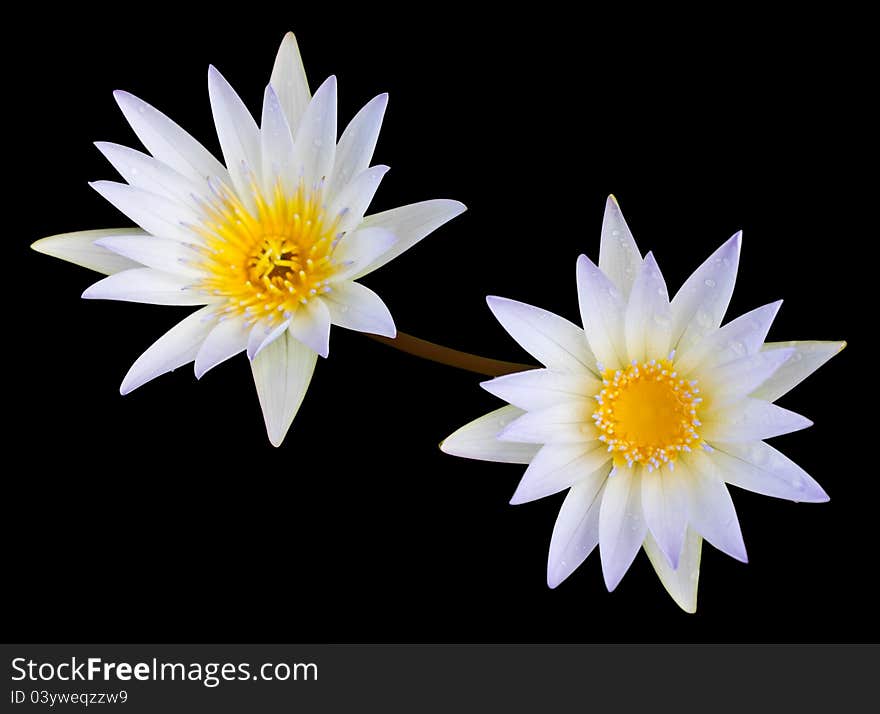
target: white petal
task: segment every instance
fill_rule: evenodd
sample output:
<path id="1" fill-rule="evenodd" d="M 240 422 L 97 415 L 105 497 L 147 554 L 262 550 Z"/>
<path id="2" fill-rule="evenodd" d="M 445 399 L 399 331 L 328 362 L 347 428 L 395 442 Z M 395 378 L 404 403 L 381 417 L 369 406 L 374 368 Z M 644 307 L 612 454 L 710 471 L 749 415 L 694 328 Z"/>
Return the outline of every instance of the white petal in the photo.
<path id="1" fill-rule="evenodd" d="M 305 72 L 296 39 L 292 32 L 287 32 L 283 39 L 275 60 L 270 82 L 278 96 L 289 126 L 295 131 L 298 126 L 301 117 L 310 100 L 310 92 Z"/>
<path id="2" fill-rule="evenodd" d="M 156 236 L 191 244 L 197 244 L 202 242 L 200 237 L 185 226 L 198 224 L 199 219 L 193 210 L 177 201 L 124 184 L 110 181 L 97 181 L 89 184 L 94 189 L 119 210 L 149 233 Z"/>
<path id="3" fill-rule="evenodd" d="M 134 363 L 124 378 L 120 388 L 121 394 L 127 394 L 147 382 L 194 360 L 204 339 L 215 325 L 213 306 L 207 306 L 190 315 L 173 327 L 149 347 Z"/>
<path id="4" fill-rule="evenodd" d="M 678 569 L 673 570 L 649 532 L 646 538 L 644 548 L 663 586 L 678 606 L 688 613 L 692 613 L 696 611 L 699 574 L 702 546 L 702 538 L 692 529 L 688 527 L 684 548 L 679 561 Z"/>
<path id="5" fill-rule="evenodd" d="M 129 185 L 193 206 L 193 196 L 201 195 L 204 191 L 204 182 L 197 183 L 185 177 L 167 165 L 152 157 L 134 149 L 108 142 L 94 142 L 96 146 Z"/>
<path id="6" fill-rule="evenodd" d="M 578 374 L 595 372 L 596 367 L 596 358 L 590 350 L 583 330 L 564 318 L 542 309 L 517 301 L 499 297 L 489 296 L 486 301 L 496 318 L 517 343 L 542 364 L 551 369 Z"/>
<path id="7" fill-rule="evenodd" d="M 645 539 L 647 527 L 642 514 L 641 495 L 641 476 L 638 470 L 628 468 L 616 470 L 607 480 L 600 509 L 599 525 L 600 539 L 600 551 L 603 575 L 608 592 L 613 591 L 629 568 Z"/>
<path id="8" fill-rule="evenodd" d="M 594 397 L 601 389 L 601 382 L 591 375 L 585 374 L 572 374 L 546 369 L 535 369 L 501 376 L 481 383 L 482 387 L 490 393 L 514 405 L 526 410 L 542 409 L 563 402 Z"/>
<path id="9" fill-rule="evenodd" d="M 710 409 L 714 410 L 737 401 L 753 392 L 779 369 L 795 352 L 791 349 L 781 349 L 756 353 L 701 374 L 700 387 L 706 395 Z"/>
<path id="10" fill-rule="evenodd" d="M 671 345 L 678 351 L 682 352 L 703 338 L 706 334 L 719 327 L 728 306 L 733 290 L 737 272 L 741 241 L 741 232 L 738 232 L 715 251 L 685 282 L 671 302 L 672 318 Z"/>
<path id="11" fill-rule="evenodd" d="M 253 361 L 256 356 L 263 350 L 284 334 L 290 324 L 290 320 L 286 320 L 280 324 L 259 322 L 251 328 L 248 334 L 247 354 L 249 360 Z"/>
<path id="12" fill-rule="evenodd" d="M 228 180 L 228 172 L 221 163 L 197 141 L 169 118 L 147 103 L 124 91 L 115 91 L 114 96 L 125 117 L 142 143 L 152 156 L 191 180 L 202 183 L 209 177 L 215 177 L 221 181 Z"/>
<path id="13" fill-rule="evenodd" d="M 262 178 L 263 189 L 268 195 L 272 196 L 278 181 L 287 196 L 296 192 L 299 177 L 294 162 L 294 148 L 293 135 L 285 117 L 279 100 L 272 86 L 270 85 L 265 88 L 260 130 Z"/>
<path id="14" fill-rule="evenodd" d="M 665 282 L 653 254 L 649 251 L 639 269 L 631 290 L 625 313 L 625 333 L 627 358 L 641 362 L 659 356 L 665 357 L 669 351 L 669 339 L 671 319 L 670 306 Z"/>
<path id="15" fill-rule="evenodd" d="M 326 293 L 322 297 L 329 311 L 331 323 L 349 329 L 394 338 L 397 333 L 393 319 L 386 305 L 376 293 L 367 287 L 355 282 L 347 282 L 334 285 L 330 293 Z"/>
<path id="16" fill-rule="evenodd" d="M 201 275 L 201 271 L 197 267 L 200 261 L 200 255 L 180 242 L 148 235 L 110 236 L 98 239 L 96 244 L 149 268 L 191 278 Z"/>
<path id="17" fill-rule="evenodd" d="M 95 244 L 96 240 L 116 236 L 140 236 L 147 235 L 140 228 L 126 228 L 82 231 L 55 235 L 43 238 L 33 243 L 30 247 L 35 251 L 108 275 L 129 269 L 141 267 L 139 263 L 132 261 Z"/>
<path id="18" fill-rule="evenodd" d="M 443 441 L 440 445 L 440 449 L 447 454 L 474 459 L 507 463 L 528 464 L 540 448 L 538 445 L 498 441 L 497 436 L 511 421 L 523 414 L 523 410 L 510 406 L 506 406 L 489 413 L 461 427 Z"/>
<path id="19" fill-rule="evenodd" d="M 329 353 L 330 315 L 327 307 L 319 297 L 308 301 L 307 305 L 302 305 L 296 310 L 288 328 L 289 334 L 323 357 L 327 357 Z"/>
<path id="20" fill-rule="evenodd" d="M 742 315 L 694 344 L 689 348 L 678 353 L 676 359 L 676 368 L 682 373 L 687 373 L 694 369 L 709 369 L 748 355 L 757 353 L 782 303 L 781 300 L 758 308 Z"/>
<path id="21" fill-rule="evenodd" d="M 248 341 L 249 329 L 246 320 L 242 317 L 233 317 L 218 322 L 204 341 L 196 356 L 195 363 L 195 374 L 198 380 L 209 370 L 215 366 L 245 350 Z"/>
<path id="22" fill-rule="evenodd" d="M 547 580 L 550 588 L 555 588 L 573 572 L 589 555 L 599 543 L 599 514 L 608 468 L 595 472 L 589 477 L 573 485 L 566 496 L 555 522 L 549 550 Z"/>
<path id="23" fill-rule="evenodd" d="M 328 208 L 328 215 L 332 217 L 341 214 L 338 230 L 342 232 L 350 231 L 357 227 L 363 219 L 364 215 L 372 200 L 384 175 L 388 170 L 388 166 L 378 165 L 363 171 L 347 184 L 333 199 Z"/>
<path id="24" fill-rule="evenodd" d="M 251 363 L 252 371 L 270 442 L 275 446 L 280 446 L 299 408 L 311 380 L 317 357 L 316 353 L 292 337 L 288 332 L 283 337 L 276 340 L 263 350 Z"/>
<path id="25" fill-rule="evenodd" d="M 590 418 L 596 404 L 592 399 L 563 403 L 542 409 L 527 412 L 511 423 L 499 435 L 499 439 L 506 441 L 517 441 L 529 443 L 562 443 L 585 442 L 596 440 L 598 434 Z"/>
<path id="26" fill-rule="evenodd" d="M 287 320 L 279 324 L 267 324 L 263 322 L 259 322 L 252 327 L 248 336 L 247 353 L 249 359 L 252 360 L 264 349 L 270 345 L 273 341 L 281 337 L 287 330 L 290 321 Z"/>
<path id="27" fill-rule="evenodd" d="M 687 482 L 688 518 L 690 525 L 716 548 L 742 562 L 747 562 L 747 555 L 735 508 L 727 488 L 723 482 L 720 472 L 714 464 L 711 455 L 695 452 L 684 459 L 680 459 L 676 469 Z"/>
<path id="28" fill-rule="evenodd" d="M 334 168 L 329 186 L 331 191 L 341 190 L 356 176 L 368 168 L 372 159 L 388 100 L 388 94 L 381 94 L 370 101 L 356 114 L 344 131 L 337 145 Z"/>
<path id="29" fill-rule="evenodd" d="M 701 415 L 702 425 L 699 430 L 702 438 L 710 442 L 721 441 L 731 441 L 735 442 L 763 440 L 809 427 L 813 422 L 798 414 L 765 401 L 752 398 L 745 398 L 726 407 Z"/>
<path id="30" fill-rule="evenodd" d="M 444 224 L 465 211 L 466 207 L 458 201 L 443 199 L 436 199 L 399 207 L 365 217 L 360 228 L 373 227 L 388 229 L 396 236 L 397 240 L 387 252 L 352 276 L 351 279 L 357 279 L 375 270 L 398 256 Z"/>
<path id="31" fill-rule="evenodd" d="M 304 112 L 295 134 L 294 167 L 298 175 L 302 177 L 309 189 L 323 184 L 329 178 L 333 168 L 336 146 L 337 114 L 337 93 L 336 78 L 331 76 L 318 88 Z"/>
<path id="32" fill-rule="evenodd" d="M 216 130 L 230 178 L 238 196 L 251 211 L 255 209 L 252 185 L 252 180 L 258 180 L 261 175 L 261 144 L 260 133 L 256 123 L 236 92 L 212 65 L 209 69 L 209 94 Z"/>
<path id="33" fill-rule="evenodd" d="M 828 361 L 832 357 L 840 352 L 847 344 L 842 341 L 791 341 L 785 342 L 766 343 L 762 349 L 768 353 L 779 350 L 793 349 L 793 355 L 759 387 L 752 392 L 752 396 L 769 401 L 775 401 Z"/>
<path id="34" fill-rule="evenodd" d="M 393 246 L 397 240 L 396 236 L 388 230 L 376 227 L 360 229 L 344 235 L 335 250 L 332 258 L 342 266 L 330 279 L 331 283 L 355 280 L 357 275 L 362 275 L 364 266 L 369 264 Z"/>
<path id="35" fill-rule="evenodd" d="M 607 200 L 603 220 L 600 243 L 599 268 L 620 291 L 624 298 L 628 296 L 642 261 L 640 253 L 614 196 L 610 195 Z"/>
<path id="36" fill-rule="evenodd" d="M 655 470 L 650 473 L 642 472 L 642 504 L 645 521 L 653 537 L 673 569 L 677 569 L 684 542 L 687 520 L 687 503 L 684 481 L 678 473 L 664 468 Z"/>
<path id="37" fill-rule="evenodd" d="M 193 279 L 141 267 L 115 273 L 95 283 L 85 290 L 81 297 L 88 299 L 105 299 L 163 305 L 202 305 L 213 301 L 200 291 L 191 289 Z"/>
<path id="38" fill-rule="evenodd" d="M 543 446 L 530 463 L 509 503 L 514 505 L 530 502 L 557 493 L 601 471 L 604 477 L 610 469 L 609 465 L 610 455 L 602 442 L 593 442 L 589 444 L 550 444 Z"/>
<path id="39" fill-rule="evenodd" d="M 717 444 L 712 455 L 713 463 L 717 466 L 726 482 L 757 493 L 798 502 L 824 502 L 830 499 L 818 483 L 796 464 L 778 451 L 764 442 L 730 443 Z"/>
<path id="40" fill-rule="evenodd" d="M 626 306 L 621 292 L 585 255 L 580 255 L 577 264 L 577 284 L 580 312 L 589 347 L 605 368 L 618 367 L 628 362 L 624 331 L 625 310 Z"/>

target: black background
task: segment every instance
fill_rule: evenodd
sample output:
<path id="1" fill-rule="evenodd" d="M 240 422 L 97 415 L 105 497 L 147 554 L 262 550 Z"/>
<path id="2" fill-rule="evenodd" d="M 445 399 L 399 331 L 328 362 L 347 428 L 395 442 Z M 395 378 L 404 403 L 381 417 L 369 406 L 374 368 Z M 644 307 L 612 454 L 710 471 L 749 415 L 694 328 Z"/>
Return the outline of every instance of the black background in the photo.
<path id="1" fill-rule="evenodd" d="M 548 6 L 485 16 L 450 6 L 350 15 L 342 8 L 313 14 L 260 6 L 242 15 L 198 13 L 200 25 L 158 8 L 140 18 L 79 10 L 76 15 L 24 18 L 10 34 L 7 58 L 6 208 L 7 453 L 3 493 L 4 635 L 10 640 L 215 641 L 858 641 L 876 639 L 876 451 L 863 425 L 875 385 L 860 361 L 868 347 L 877 302 L 863 298 L 877 213 L 863 199 L 869 158 L 866 54 L 856 17 L 746 15 L 743 10 L 647 17 L 626 6 L 576 17 Z M 122 87 L 151 102 L 216 151 L 206 85 L 207 64 L 215 64 L 256 112 L 281 36 L 290 28 L 296 32 L 313 89 L 331 72 L 339 76 L 341 123 L 378 92 L 390 91 L 390 104 L 374 162 L 391 164 L 372 211 L 433 197 L 460 198 L 470 210 L 364 282 L 384 296 L 401 330 L 473 352 L 525 361 L 484 305 L 486 293 L 516 298 L 576 319 L 575 258 L 583 251 L 596 260 L 605 196 L 614 191 L 642 250 L 654 250 L 672 291 L 723 239 L 744 228 L 742 264 L 730 316 L 780 298 L 786 299 L 769 339 L 849 339 L 850 347 L 781 402 L 815 420 L 813 428 L 773 441 L 827 488 L 830 504 L 794 504 L 733 489 L 750 559 L 745 566 L 705 546 L 697 615 L 680 613 L 641 554 L 615 593 L 605 592 L 597 552 L 554 592 L 545 583 L 546 553 L 561 495 L 514 508 L 507 503 L 524 468 L 452 458 L 437 450 L 438 442 L 461 424 L 501 405 L 478 387 L 479 377 L 408 357 L 341 328 L 332 332 L 330 360 L 320 362 L 304 404 L 280 450 L 269 446 L 246 359 L 241 355 L 197 382 L 187 367 L 121 397 L 117 387 L 135 357 L 186 313 L 186 309 L 79 300 L 79 293 L 99 276 L 28 250 L 36 238 L 66 231 L 130 224 L 85 183 L 115 175 L 90 142 L 101 139 L 139 146 L 110 95 Z"/>

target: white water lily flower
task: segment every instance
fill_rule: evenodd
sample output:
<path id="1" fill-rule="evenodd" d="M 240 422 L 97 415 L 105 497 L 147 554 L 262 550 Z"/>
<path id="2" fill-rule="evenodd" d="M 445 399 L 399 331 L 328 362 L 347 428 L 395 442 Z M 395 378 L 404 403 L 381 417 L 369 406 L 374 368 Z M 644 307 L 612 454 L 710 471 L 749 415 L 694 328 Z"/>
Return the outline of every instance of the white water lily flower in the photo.
<path id="1" fill-rule="evenodd" d="M 228 82 L 212 66 L 209 71 L 209 95 L 225 166 L 164 114 L 124 91 L 114 95 L 129 124 L 151 155 L 108 142 L 96 145 L 127 182 L 97 181 L 91 186 L 143 229 L 98 230 L 54 236 L 34 243 L 34 249 L 110 275 L 87 289 L 82 297 L 171 305 L 204 305 L 155 342 L 133 365 L 120 386 L 123 395 L 166 372 L 194 361 L 196 377 L 243 350 L 248 354 L 270 441 L 278 447 L 288 430 L 311 379 L 317 356 L 328 356 L 330 324 L 394 338 L 397 329 L 383 300 L 357 280 L 388 262 L 465 209 L 457 200 L 432 200 L 364 216 L 388 166 L 370 166 L 388 98 L 380 94 L 360 110 L 337 141 L 337 93 L 335 77 L 328 78 L 311 97 L 295 37 L 289 32 L 282 42 L 264 98 L 259 127 Z"/>
<path id="2" fill-rule="evenodd" d="M 577 285 L 583 329 L 545 310 L 508 299 L 488 297 L 489 306 L 506 331 L 545 368 L 513 373 L 483 383 L 483 388 L 510 404 L 462 427 L 440 445 L 446 453 L 471 458 L 529 465 L 510 503 L 525 503 L 568 489 L 551 537 L 547 582 L 552 589 L 572 573 L 598 544 L 606 587 L 613 591 L 643 546 L 666 590 L 683 610 L 695 612 L 702 538 L 727 554 L 745 563 L 746 551 L 727 484 L 791 501 L 822 502 L 829 498 L 813 478 L 763 440 L 810 426 L 811 421 L 772 403 L 846 346 L 844 342 L 763 342 L 781 302 L 763 306 L 720 326 L 734 287 L 741 235 L 735 234 L 702 264 L 670 302 L 664 280 L 651 252 L 642 258 L 614 198 L 609 197 L 603 222 L 598 267 L 584 255 L 577 262 Z"/>

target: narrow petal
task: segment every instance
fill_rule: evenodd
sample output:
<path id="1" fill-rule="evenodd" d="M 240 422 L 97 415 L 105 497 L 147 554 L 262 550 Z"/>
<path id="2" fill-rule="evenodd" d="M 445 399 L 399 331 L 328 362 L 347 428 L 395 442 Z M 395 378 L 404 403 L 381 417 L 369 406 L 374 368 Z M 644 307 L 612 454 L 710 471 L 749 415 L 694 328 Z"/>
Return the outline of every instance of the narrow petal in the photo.
<path id="1" fill-rule="evenodd" d="M 127 394 L 149 381 L 165 373 L 192 362 L 195 358 L 204 340 L 216 323 L 213 306 L 206 306 L 190 315 L 173 327 L 149 347 L 134 363 L 124 378 L 120 388 L 121 395 Z"/>
<path id="2" fill-rule="evenodd" d="M 204 184 L 210 176 L 224 182 L 228 180 L 228 173 L 225 167 L 206 149 L 202 145 L 168 117 L 150 105 L 127 92 L 115 91 L 114 97 L 128 122 L 144 146 L 152 156 L 191 180 Z"/>
<path id="3" fill-rule="evenodd" d="M 258 323 L 251 328 L 248 338 L 247 349 L 248 358 L 252 361 L 258 354 L 275 340 L 280 338 L 287 330 L 290 321 L 287 320 L 278 325 Z"/>
<path id="4" fill-rule="evenodd" d="M 685 282 L 673 299 L 671 305 L 672 317 L 671 344 L 678 351 L 682 352 L 703 338 L 706 334 L 719 327 L 729 304 L 737 274 L 742 233 L 738 232 L 715 251 Z"/>
<path id="5" fill-rule="evenodd" d="M 676 368 L 683 373 L 687 373 L 695 369 L 709 369 L 758 352 L 782 303 L 781 300 L 758 308 L 742 315 L 694 344 L 689 348 L 678 353 L 676 359 Z"/>
<path id="6" fill-rule="evenodd" d="M 821 486 L 800 467 L 777 450 L 762 441 L 751 443 L 716 443 L 712 454 L 713 460 L 726 482 L 753 492 L 797 502 L 825 502 L 830 499 Z"/>
<path id="7" fill-rule="evenodd" d="M 752 393 L 794 355 L 793 349 L 778 349 L 780 350 L 764 351 L 736 360 L 701 375 L 701 388 L 706 395 L 709 408 L 714 410 L 737 401 Z"/>
<path id="8" fill-rule="evenodd" d="M 517 301 L 490 295 L 487 299 L 489 307 L 502 326 L 520 346 L 547 368 L 573 374 L 594 373 L 596 368 L 596 359 L 589 348 L 584 331 L 566 319 L 545 310 Z"/>
<path id="9" fill-rule="evenodd" d="M 798 414 L 765 401 L 752 398 L 746 398 L 731 405 L 701 416 L 703 423 L 700 429 L 700 435 L 709 442 L 720 441 L 742 442 L 763 440 L 809 427 L 813 422 Z"/>
<path id="10" fill-rule="evenodd" d="M 294 132 L 298 126 L 302 115 L 308 105 L 311 95 L 296 39 L 292 32 L 287 32 L 284 37 L 276 57 L 270 80 L 271 84 L 278 96 L 288 124 Z"/>
<path id="11" fill-rule="evenodd" d="M 595 472 L 572 486 L 561 507 L 555 523 L 551 540 L 548 561 L 547 580 L 549 588 L 555 588 L 570 575 L 586 559 L 599 543 L 599 516 L 604 486 L 607 476 L 607 468 Z"/>
<path id="12" fill-rule="evenodd" d="M 293 136 L 282 109 L 280 101 L 271 84 L 265 88 L 260 129 L 262 180 L 263 190 L 271 196 L 278 181 L 286 194 L 291 196 L 297 188 L 299 177 L 294 162 L 294 145 Z"/>
<path id="13" fill-rule="evenodd" d="M 250 330 L 244 318 L 240 317 L 233 317 L 219 322 L 205 339 L 196 356 L 195 363 L 195 375 L 198 380 L 210 369 L 245 350 Z"/>
<path id="14" fill-rule="evenodd" d="M 666 356 L 669 351 L 669 339 L 671 319 L 670 305 L 665 281 L 653 255 L 649 251 L 639 269 L 631 290 L 625 313 L 626 358 L 640 362 L 659 356 Z"/>
<path id="15" fill-rule="evenodd" d="M 331 292 L 321 296 L 329 311 L 331 323 L 352 330 L 394 338 L 397 333 L 394 321 L 386 305 L 376 293 L 367 287 L 355 282 L 346 282 L 334 285 Z"/>
<path id="16" fill-rule="evenodd" d="M 466 207 L 458 201 L 443 199 L 436 199 L 399 207 L 365 217 L 361 228 L 374 227 L 390 230 L 398 239 L 389 250 L 350 278 L 354 280 L 367 274 L 387 263 L 407 250 L 444 224 L 465 211 Z"/>
<path id="17" fill-rule="evenodd" d="M 600 243 L 599 268 L 617 288 L 625 299 L 628 296 L 642 261 L 641 255 L 614 196 L 610 195 L 607 200 L 603 220 Z"/>
<path id="18" fill-rule="evenodd" d="M 155 236 L 192 244 L 199 244 L 203 240 L 195 233 L 185 226 L 198 224 L 199 218 L 191 208 L 169 198 L 121 183 L 109 181 L 90 182 L 90 186 L 123 213 L 147 232 Z"/>
<path id="19" fill-rule="evenodd" d="M 336 249 L 332 258 L 342 266 L 330 279 L 331 283 L 337 283 L 355 280 L 357 275 L 362 275 L 364 266 L 369 264 L 393 246 L 397 240 L 397 236 L 388 230 L 376 227 L 360 229 L 344 235 Z"/>
<path id="20" fill-rule="evenodd" d="M 101 280 L 87 288 L 81 296 L 86 299 L 103 299 L 163 305 L 203 305 L 212 301 L 200 291 L 191 289 L 192 279 L 147 268 L 140 267 L 116 273 Z"/>
<path id="21" fill-rule="evenodd" d="M 653 537 L 673 569 L 677 569 L 684 544 L 687 521 L 687 501 L 685 484 L 679 473 L 665 469 L 659 469 L 649 473 L 642 473 L 642 502 L 645 521 Z"/>
<path id="22" fill-rule="evenodd" d="M 517 441 L 529 443 L 569 443 L 595 441 L 598 434 L 590 418 L 595 404 L 591 399 L 571 402 L 566 402 L 542 409 L 527 412 L 511 423 L 499 435 L 499 439 L 506 441 Z"/>
<path id="23" fill-rule="evenodd" d="M 91 270 L 108 275 L 134 268 L 142 267 L 140 264 L 95 244 L 96 240 L 119 236 L 142 236 L 147 235 L 140 228 L 131 228 L 109 229 L 83 231 L 60 234 L 43 238 L 33 243 L 30 248 L 40 253 L 55 257 Z"/>
<path id="24" fill-rule="evenodd" d="M 249 209 L 254 210 L 255 206 L 251 182 L 261 176 L 261 145 L 260 132 L 252 116 L 236 92 L 212 65 L 209 69 L 209 95 L 217 133 L 226 165 L 233 185 L 239 197 Z"/>
<path id="25" fill-rule="evenodd" d="M 489 413 L 461 427 L 443 441 L 440 445 L 440 449 L 447 454 L 474 459 L 507 463 L 528 464 L 540 448 L 538 445 L 498 441 L 497 436 L 509 423 L 523 414 L 523 410 L 510 406 L 506 406 Z"/>
<path id="26" fill-rule="evenodd" d="M 645 539 L 647 532 L 647 526 L 642 514 L 641 495 L 641 476 L 637 469 L 617 469 L 607 480 L 600 509 L 599 524 L 601 561 L 604 580 L 609 593 L 615 589 L 635 558 Z"/>
<path id="27" fill-rule="evenodd" d="M 605 368 L 618 367 L 628 362 L 624 331 L 625 305 L 620 290 L 584 255 L 580 255 L 577 264 L 577 284 L 580 312 L 589 347 Z"/>
<path id="28" fill-rule="evenodd" d="M 382 179 L 387 172 L 389 167 L 382 165 L 378 165 L 363 171 L 348 183 L 334 198 L 328 208 L 328 216 L 341 215 L 338 230 L 344 232 L 353 230 L 362 222 L 364 215 L 374 196 Z"/>
<path id="29" fill-rule="evenodd" d="M 341 190 L 353 179 L 369 167 L 375 148 L 388 101 L 388 94 L 381 94 L 370 101 L 356 114 L 344 131 L 337 145 L 334 168 L 329 187 L 331 191 Z"/>
<path id="30" fill-rule="evenodd" d="M 311 299 L 307 304 L 297 309 L 287 329 L 292 336 L 323 357 L 327 357 L 329 353 L 330 319 L 329 310 L 321 298 Z"/>
<path id="31" fill-rule="evenodd" d="M 601 471 L 605 477 L 610 469 L 610 456 L 602 442 L 593 442 L 589 444 L 550 444 L 543 446 L 530 463 L 509 503 L 514 505 L 530 502 L 557 493 Z"/>
<path id="32" fill-rule="evenodd" d="M 661 582 L 668 593 L 679 607 L 686 612 L 691 614 L 696 612 L 699 575 L 702 546 L 702 539 L 695 530 L 689 527 L 686 534 L 684 548 L 679 561 L 678 570 L 672 568 L 649 532 L 644 543 L 645 551 Z"/>
<path id="33" fill-rule="evenodd" d="M 206 188 L 204 182 L 196 182 L 184 176 L 166 164 L 148 155 L 133 149 L 109 142 L 98 142 L 94 144 L 129 185 L 192 206 L 193 202 L 192 196 L 202 194 Z"/>
<path id="34" fill-rule="evenodd" d="M 305 182 L 307 188 L 316 187 L 323 184 L 329 178 L 333 168 L 336 146 L 337 116 L 337 91 L 336 78 L 331 76 L 318 88 L 304 112 L 295 134 L 294 163 L 295 169 Z"/>
<path id="35" fill-rule="evenodd" d="M 718 469 L 712 460 L 712 456 L 696 452 L 681 460 L 676 469 L 687 482 L 687 500 L 688 520 L 692 528 L 700 534 L 714 546 L 728 555 L 742 562 L 747 562 L 747 555 L 738 519 L 733 502 Z"/>
<path id="36" fill-rule="evenodd" d="M 143 266 L 185 277 L 191 279 L 202 274 L 198 267 L 200 255 L 181 242 L 148 235 L 126 235 L 100 238 L 96 241 L 97 245 L 132 260 Z"/>
<path id="37" fill-rule="evenodd" d="M 766 343 L 762 348 L 767 354 L 781 350 L 793 350 L 792 356 L 756 389 L 752 392 L 752 396 L 769 401 L 775 401 L 824 364 L 846 346 L 846 341 L 791 341 L 785 342 Z"/>
<path id="38" fill-rule="evenodd" d="M 514 405 L 526 410 L 542 409 L 565 401 L 581 401 L 586 398 L 591 398 L 601 390 L 601 382 L 590 374 L 572 374 L 546 369 L 536 369 L 502 376 L 481 383 L 482 387 L 490 393 Z"/>
<path id="39" fill-rule="evenodd" d="M 317 358 L 316 352 L 307 347 L 287 333 L 283 337 L 276 340 L 263 350 L 251 363 L 254 379 L 270 442 L 276 447 L 280 446 L 299 408 L 311 380 Z"/>

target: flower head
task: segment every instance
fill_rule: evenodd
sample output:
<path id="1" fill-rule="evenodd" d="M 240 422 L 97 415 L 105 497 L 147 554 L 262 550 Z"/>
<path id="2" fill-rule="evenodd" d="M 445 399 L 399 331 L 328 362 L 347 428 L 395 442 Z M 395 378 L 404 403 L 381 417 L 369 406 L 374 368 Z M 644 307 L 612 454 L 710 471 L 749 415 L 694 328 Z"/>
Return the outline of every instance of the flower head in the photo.
<path id="1" fill-rule="evenodd" d="M 364 216 L 388 166 L 370 166 L 387 102 L 387 94 L 372 99 L 354 117 L 337 142 L 336 78 L 330 77 L 311 96 L 294 35 L 288 33 L 283 40 L 264 97 L 259 127 L 229 83 L 212 66 L 208 72 L 210 100 L 225 166 L 159 110 L 125 92 L 115 92 L 116 101 L 149 154 L 103 141 L 96 145 L 127 183 L 97 181 L 91 186 L 140 227 L 71 233 L 36 241 L 34 249 L 110 275 L 87 289 L 82 297 L 171 305 L 203 305 L 154 343 L 133 365 L 120 386 L 123 394 L 168 371 L 194 361 L 196 377 L 239 352 L 247 351 L 271 443 L 280 445 L 305 394 L 318 356 L 328 356 L 330 325 L 392 337 L 397 333 L 393 320 L 382 299 L 356 280 L 379 268 L 465 209 L 461 202 L 432 200 Z"/>
<path id="2" fill-rule="evenodd" d="M 737 560 L 746 561 L 746 551 L 727 484 L 792 501 L 819 502 L 829 500 L 823 489 L 802 469 L 762 440 L 810 426 L 810 420 L 772 403 L 842 349 L 845 342 L 763 342 L 781 302 L 760 307 L 721 326 L 734 287 L 742 235 L 737 233 L 710 256 L 689 278 L 671 301 L 654 255 L 641 256 L 614 198 L 609 196 L 602 228 L 599 265 L 582 255 L 577 262 L 577 286 L 583 329 L 545 310 L 508 299 L 488 297 L 489 306 L 505 330 L 545 367 L 498 377 L 481 386 L 510 404 L 464 426 L 442 443 L 444 452 L 464 457 L 529 465 L 510 503 L 524 503 L 568 489 L 552 535 L 548 564 L 548 584 L 554 588 L 573 572 L 598 545 L 607 590 L 615 589 L 642 546 L 671 597 L 687 612 L 695 611 L 702 538 Z"/>

